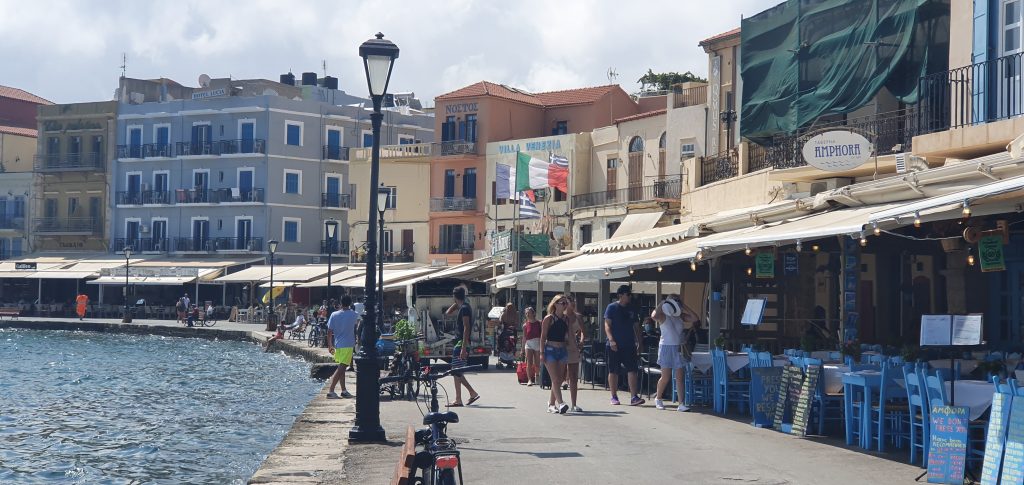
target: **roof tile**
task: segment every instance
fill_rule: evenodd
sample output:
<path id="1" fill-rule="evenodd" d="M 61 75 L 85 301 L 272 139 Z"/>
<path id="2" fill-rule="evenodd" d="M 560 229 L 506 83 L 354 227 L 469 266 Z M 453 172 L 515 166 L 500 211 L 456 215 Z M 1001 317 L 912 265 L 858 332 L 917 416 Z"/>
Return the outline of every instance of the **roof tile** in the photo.
<path id="1" fill-rule="evenodd" d="M 647 118 L 665 114 L 667 113 L 667 109 L 660 109 L 658 110 L 650 111 L 633 115 L 615 119 L 614 121 L 616 124 L 624 122 Z"/>
<path id="2" fill-rule="evenodd" d="M 0 97 L 9 98 L 38 104 L 49 105 L 55 104 L 50 101 L 30 93 L 21 89 L 0 85 Z"/>
<path id="3" fill-rule="evenodd" d="M 24 128 L 20 127 L 8 126 L 0 126 L 0 133 L 5 134 L 15 135 L 29 137 L 38 138 L 38 133 L 36 129 Z"/>
<path id="4" fill-rule="evenodd" d="M 702 46 L 720 39 L 732 36 L 740 33 L 741 29 L 739 27 L 713 36 L 705 39 L 699 42 L 697 46 Z"/>

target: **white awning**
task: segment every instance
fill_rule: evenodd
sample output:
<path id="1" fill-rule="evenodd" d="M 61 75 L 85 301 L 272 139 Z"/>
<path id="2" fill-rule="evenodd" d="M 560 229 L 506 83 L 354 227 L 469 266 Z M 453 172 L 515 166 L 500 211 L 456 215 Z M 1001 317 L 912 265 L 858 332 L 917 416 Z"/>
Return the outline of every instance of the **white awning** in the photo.
<path id="1" fill-rule="evenodd" d="M 87 284 L 110 285 L 124 285 L 126 282 L 126 277 L 120 276 L 102 276 L 98 278 L 87 282 Z M 146 284 L 147 277 L 131 277 L 130 275 L 127 279 L 128 284 L 141 285 Z M 194 278 L 192 278 L 193 282 Z"/>
<path id="2" fill-rule="evenodd" d="M 26 276 L 26 278 L 45 279 L 70 279 L 74 280 L 88 278 L 96 275 L 96 272 L 88 271 L 76 271 L 64 270 L 62 271 L 48 271 L 36 272 Z"/>
<path id="3" fill-rule="evenodd" d="M 664 211 L 656 211 L 656 212 L 633 214 L 627 214 L 618 227 L 612 237 L 619 237 L 636 234 L 654 228 L 663 215 Z"/>
<path id="4" fill-rule="evenodd" d="M 492 257 L 486 257 L 451 267 L 445 268 L 431 268 L 437 271 L 428 274 L 422 275 L 403 281 L 385 285 L 385 289 L 401 289 L 419 282 L 433 279 L 446 278 L 454 278 L 477 279 L 478 276 L 485 276 L 476 274 L 482 272 L 491 273 Z M 486 277 L 491 276 L 487 273 Z"/>
<path id="5" fill-rule="evenodd" d="M 321 278 L 325 278 L 327 274 L 327 264 L 312 264 L 308 265 L 274 265 L 274 281 L 304 283 Z M 269 281 L 271 270 L 270 265 L 260 265 L 244 269 L 218 278 L 217 282 L 230 283 L 242 283 L 264 281 Z M 331 267 L 331 272 L 335 274 L 345 271 L 346 266 L 342 264 Z"/>
<path id="6" fill-rule="evenodd" d="M 618 267 L 617 262 L 623 259 L 637 256 L 648 253 L 652 249 L 640 249 L 615 252 L 584 254 L 541 270 L 538 274 L 538 281 L 564 282 L 595 281 L 613 278 L 628 277 L 627 267 Z"/>
<path id="7" fill-rule="evenodd" d="M 269 266 L 253 266 L 221 277 L 217 279 L 218 282 L 233 283 L 244 283 L 256 281 L 260 281 L 269 277 Z"/>
<path id="8" fill-rule="evenodd" d="M 915 213 L 936 212 L 947 212 L 962 206 L 965 201 L 970 204 L 974 200 L 992 197 L 1024 189 L 1024 176 L 1021 176 L 998 181 L 961 191 L 902 204 L 872 213 L 869 219 L 869 223 L 892 221 L 901 225 L 907 225 L 913 223 Z M 960 213 L 954 213 L 957 217 Z"/>
<path id="9" fill-rule="evenodd" d="M 296 282 L 283 282 L 275 280 L 273 283 L 273 287 L 278 287 L 285 288 L 297 286 L 300 284 Z M 266 283 L 260 284 L 259 287 L 264 288 L 270 288 L 271 285 L 269 281 Z"/>
<path id="10" fill-rule="evenodd" d="M 332 286 L 337 284 L 338 282 L 353 278 L 364 274 L 364 270 L 360 269 L 347 269 L 347 270 L 337 273 L 331 275 Z M 298 286 L 304 288 L 323 288 L 327 287 L 328 278 L 326 276 L 306 283 L 299 284 Z"/>
<path id="11" fill-rule="evenodd" d="M 419 277 L 432 273 L 437 272 L 438 268 L 424 267 L 425 268 L 407 269 L 399 269 L 391 270 L 384 268 L 383 282 L 386 290 L 389 284 L 404 286 L 402 282 L 412 278 Z M 365 272 L 364 274 L 336 283 L 336 286 L 354 288 L 359 288 L 365 286 Z"/>
<path id="12" fill-rule="evenodd" d="M 505 275 L 496 277 L 493 283 L 494 287 L 498 289 L 518 287 L 519 285 L 536 282 L 539 272 L 544 268 L 540 267 L 537 267 Z"/>
<path id="13" fill-rule="evenodd" d="M 0 278 L 12 279 L 21 278 L 25 278 L 36 273 L 30 270 L 23 270 L 21 271 L 0 271 Z"/>

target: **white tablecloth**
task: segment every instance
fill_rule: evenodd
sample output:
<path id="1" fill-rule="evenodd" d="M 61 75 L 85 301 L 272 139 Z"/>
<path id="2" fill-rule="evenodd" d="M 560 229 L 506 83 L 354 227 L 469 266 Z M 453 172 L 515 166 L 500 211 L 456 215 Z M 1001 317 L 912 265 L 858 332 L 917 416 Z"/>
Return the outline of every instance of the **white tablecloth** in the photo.
<path id="1" fill-rule="evenodd" d="M 833 394 L 842 393 L 843 389 L 842 374 L 848 372 L 851 370 L 848 366 L 840 365 L 827 364 L 823 366 L 823 388 L 825 393 Z"/>
<path id="2" fill-rule="evenodd" d="M 956 359 L 956 362 L 960 362 L 961 371 L 961 375 L 968 375 L 978 367 L 978 360 L 970 360 Z M 928 362 L 931 367 L 942 369 L 950 369 L 950 359 L 939 359 L 937 360 L 932 360 Z"/>
<path id="3" fill-rule="evenodd" d="M 965 380 L 955 381 L 955 394 L 953 402 L 955 406 L 966 406 L 970 408 L 970 420 L 977 420 L 992 404 L 995 388 L 992 383 L 983 381 Z M 947 381 L 945 384 L 947 396 L 951 395 L 950 383 Z"/>
<path id="4" fill-rule="evenodd" d="M 1024 370 L 1016 370 L 1015 372 L 1016 380 L 1019 381 L 1024 381 Z"/>
<path id="5" fill-rule="evenodd" d="M 713 360 L 710 352 L 693 352 L 691 361 L 696 369 L 702 372 L 706 372 L 713 367 Z M 731 353 L 726 356 L 726 362 L 730 372 L 735 372 L 749 365 L 749 355 L 744 353 Z M 788 360 L 777 358 L 772 360 L 775 366 L 782 366 L 788 364 Z"/>

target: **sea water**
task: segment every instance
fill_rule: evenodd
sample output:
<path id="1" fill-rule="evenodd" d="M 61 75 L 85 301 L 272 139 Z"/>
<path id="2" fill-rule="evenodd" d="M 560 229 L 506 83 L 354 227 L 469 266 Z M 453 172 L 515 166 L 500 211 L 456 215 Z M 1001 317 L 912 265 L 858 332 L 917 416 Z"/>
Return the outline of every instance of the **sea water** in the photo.
<path id="1" fill-rule="evenodd" d="M 282 438 L 322 384 L 309 378 L 308 363 L 279 354 L 265 354 L 257 344 L 245 342 L 81 332 L 29 330 L 0 330 L 0 483 L 244 483 Z"/>

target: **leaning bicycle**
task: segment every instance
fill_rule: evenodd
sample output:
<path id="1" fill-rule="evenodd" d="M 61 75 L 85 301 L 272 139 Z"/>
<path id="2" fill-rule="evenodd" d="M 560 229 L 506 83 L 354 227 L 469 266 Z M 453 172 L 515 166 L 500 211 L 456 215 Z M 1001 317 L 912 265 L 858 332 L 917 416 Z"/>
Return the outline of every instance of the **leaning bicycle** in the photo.
<path id="1" fill-rule="evenodd" d="M 326 323 L 323 319 L 318 319 L 316 323 L 312 324 L 307 338 L 308 346 L 311 347 L 326 347 L 327 334 Z"/>
<path id="2" fill-rule="evenodd" d="M 416 378 L 429 389 L 429 412 L 423 414 L 423 422 L 428 428 L 417 431 L 415 435 L 417 446 L 422 446 L 422 450 L 417 453 L 415 459 L 415 467 L 421 471 L 415 483 L 434 485 L 452 485 L 464 483 L 461 466 L 461 458 L 455 440 L 447 437 L 447 427 L 449 423 L 459 423 L 459 416 L 453 411 L 439 412 L 437 381 L 442 378 L 461 373 L 483 369 L 483 365 L 473 365 L 450 370 L 439 374 L 432 374 L 427 366 Z M 454 481 L 457 473 L 459 482 Z"/>

